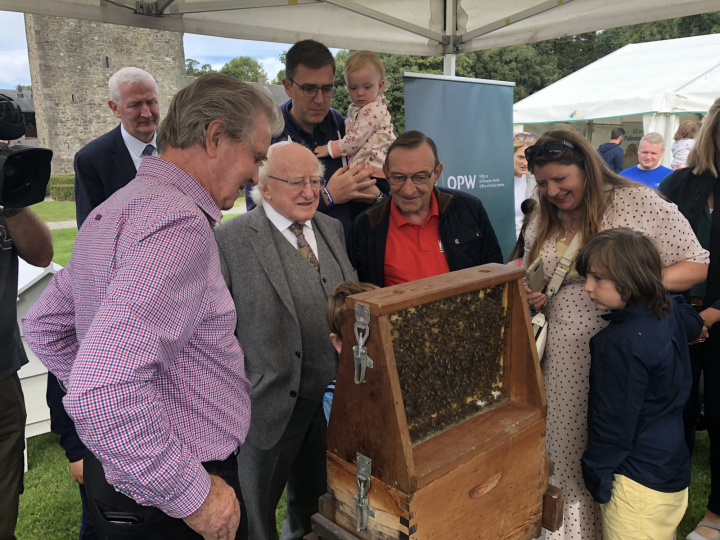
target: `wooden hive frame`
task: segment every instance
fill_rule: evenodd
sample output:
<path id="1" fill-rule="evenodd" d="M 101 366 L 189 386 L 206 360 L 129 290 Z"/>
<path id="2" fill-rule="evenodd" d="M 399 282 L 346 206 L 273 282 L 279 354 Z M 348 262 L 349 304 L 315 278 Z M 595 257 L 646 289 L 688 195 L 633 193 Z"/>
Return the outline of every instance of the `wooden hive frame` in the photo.
<path id="1" fill-rule="evenodd" d="M 356 537 L 365 540 L 524 539 L 539 536 L 543 501 L 548 484 L 548 458 L 545 448 L 546 403 L 523 284 L 524 270 L 497 264 L 490 264 L 348 297 L 346 304 L 348 312 L 327 441 L 328 488 L 334 499 L 334 522 Z M 458 295 L 507 283 L 506 297 L 509 322 L 503 357 L 503 385 L 508 400 L 416 444 L 411 444 L 390 331 L 389 316 L 393 313 Z M 369 337 L 365 345 L 374 364 L 367 372 L 365 384 L 355 384 L 353 346 L 357 345 L 354 330 L 356 303 L 367 305 L 370 311 Z M 368 503 L 375 513 L 364 531 L 357 532 L 355 508 L 357 453 L 370 458 L 373 464 Z"/>

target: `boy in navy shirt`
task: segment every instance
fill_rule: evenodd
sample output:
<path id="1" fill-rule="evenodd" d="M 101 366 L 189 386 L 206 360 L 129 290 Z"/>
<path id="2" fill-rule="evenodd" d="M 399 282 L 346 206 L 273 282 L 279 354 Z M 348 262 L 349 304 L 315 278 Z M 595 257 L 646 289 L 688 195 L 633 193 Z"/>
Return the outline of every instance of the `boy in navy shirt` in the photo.
<path id="1" fill-rule="evenodd" d="M 582 456 L 583 477 L 587 488 L 601 506 L 604 540 L 650 538 L 657 540 L 670 540 L 687 507 L 691 460 L 684 438 L 682 411 L 689 396 L 692 382 L 688 343 L 702 337 L 703 321 L 681 297 L 670 297 L 663 286 L 661 257 L 650 239 L 631 229 L 619 228 L 598 233 L 587 241 L 579 254 L 576 265 L 578 273 L 586 279 L 585 290 L 598 309 L 611 310 L 602 316 L 610 324 L 591 339 L 590 391 L 588 405 L 588 448 Z"/>

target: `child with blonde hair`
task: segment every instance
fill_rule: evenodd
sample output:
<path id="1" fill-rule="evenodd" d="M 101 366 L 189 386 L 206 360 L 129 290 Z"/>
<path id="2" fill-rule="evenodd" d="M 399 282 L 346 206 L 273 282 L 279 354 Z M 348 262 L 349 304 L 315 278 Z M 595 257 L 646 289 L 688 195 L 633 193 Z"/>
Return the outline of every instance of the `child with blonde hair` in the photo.
<path id="1" fill-rule="evenodd" d="M 673 158 L 670 166 L 674 170 L 685 167 L 689 154 L 695 143 L 695 138 L 697 134 L 697 124 L 692 121 L 683 121 L 680 125 L 674 137 L 674 141 L 671 148 Z"/>
<path id="2" fill-rule="evenodd" d="M 353 53 L 347 60 L 344 67 L 344 74 L 348 91 L 353 103 L 349 108 L 345 122 L 345 137 L 329 142 L 327 146 L 317 147 L 315 152 L 318 157 L 345 157 L 349 160 L 348 167 L 361 164 L 374 170 L 372 177 L 378 179 L 384 179 L 383 167 L 387 150 L 395 139 L 391 117 L 387 107 L 387 101 L 382 92 L 386 86 L 384 65 L 378 56 L 370 51 L 361 50 Z"/>

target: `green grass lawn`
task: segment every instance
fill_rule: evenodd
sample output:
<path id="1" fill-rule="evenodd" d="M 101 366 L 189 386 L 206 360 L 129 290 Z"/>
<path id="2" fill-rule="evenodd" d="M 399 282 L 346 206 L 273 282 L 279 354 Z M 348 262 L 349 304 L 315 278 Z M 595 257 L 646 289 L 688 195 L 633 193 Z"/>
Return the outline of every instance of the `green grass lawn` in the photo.
<path id="1" fill-rule="evenodd" d="M 67 461 L 61 448 L 58 443 L 58 436 L 49 433 L 28 439 L 28 450 L 29 470 L 25 476 L 25 491 L 20 500 L 20 515 L 16 533 L 18 540 L 74 540 L 78 536 L 81 511 L 80 499 L 77 487 L 71 478 Z M 693 465 L 693 476 L 690 490 L 688 511 L 678 529 L 678 539 L 682 540 L 692 530 L 705 514 L 710 482 L 709 453 L 709 441 L 707 432 L 698 432 L 697 444 Z M 285 513 L 285 496 L 283 495 L 276 513 L 277 528 L 281 529 Z"/>
<path id="2" fill-rule="evenodd" d="M 65 229 L 57 229 L 51 230 L 53 241 L 54 253 L 53 262 L 65 267 L 70 259 L 74 241 L 78 231 L 76 227 Z M 75 211 L 74 203 L 70 202 L 62 202 L 47 201 L 33 206 L 33 210 L 42 206 L 43 210 L 36 212 L 45 221 L 60 221 L 66 218 L 49 220 L 42 217 L 45 215 L 56 216 L 60 215 L 61 210 L 54 209 L 52 205 L 72 205 L 72 217 L 68 219 L 75 219 L 74 215 Z M 239 214 L 230 214 L 223 217 L 222 221 L 229 219 Z M 237 200 L 236 207 L 244 203 L 244 198 Z"/>
<path id="3" fill-rule="evenodd" d="M 25 492 L 20 498 L 19 519 L 16 531 L 17 540 L 37 540 L 52 539 L 56 540 L 77 539 L 79 532 L 81 504 L 78 488 L 71 478 L 68 462 L 58 442 L 59 436 L 50 433 L 28 439 L 28 463 L 29 469 L 24 478 Z"/>
<path id="4" fill-rule="evenodd" d="M 54 251 L 53 262 L 62 266 L 66 266 L 70 259 L 72 249 L 78 230 L 76 227 L 66 229 L 59 229 L 51 230 Z"/>
<path id="5" fill-rule="evenodd" d="M 677 536 L 678 540 L 684 540 L 686 535 L 690 533 L 703 518 L 707 510 L 707 506 L 710 489 L 710 444 L 707 431 L 699 431 L 697 434 L 696 446 L 693 458 L 692 469 L 692 478 L 689 493 L 689 501 L 688 508 L 684 517 L 678 528 L 678 532 Z"/>
<path id="6" fill-rule="evenodd" d="M 45 222 L 55 222 L 72 220 L 76 221 L 76 211 L 75 202 L 71 201 L 46 201 L 30 206 L 30 209 Z"/>
<path id="7" fill-rule="evenodd" d="M 75 202 L 71 201 L 66 202 L 62 201 L 44 201 L 29 207 L 45 222 L 58 222 L 63 221 L 76 220 L 76 211 Z M 245 197 L 240 197 L 234 204 L 235 207 L 241 206 L 245 204 Z"/>
<path id="8" fill-rule="evenodd" d="M 81 502 L 77 485 L 71 478 L 68 462 L 58 442 L 60 437 L 50 433 L 28 439 L 28 455 L 29 469 L 24 478 L 25 491 L 20 500 L 19 519 L 16 531 L 17 540 L 74 540 L 78 538 L 81 512 Z M 283 495 L 276 513 L 277 528 L 281 529 L 285 514 L 285 495 Z"/>

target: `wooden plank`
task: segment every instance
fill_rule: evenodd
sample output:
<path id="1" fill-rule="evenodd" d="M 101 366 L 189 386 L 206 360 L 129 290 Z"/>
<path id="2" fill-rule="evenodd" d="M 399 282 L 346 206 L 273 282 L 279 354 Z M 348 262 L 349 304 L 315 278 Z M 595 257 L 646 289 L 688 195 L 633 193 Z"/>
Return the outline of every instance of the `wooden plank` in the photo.
<path id="1" fill-rule="evenodd" d="M 559 488 L 550 484 L 543 498 L 542 523 L 542 527 L 552 532 L 559 530 L 563 523 L 564 492 Z"/>
<path id="2" fill-rule="evenodd" d="M 388 287 L 351 296 L 346 301 L 346 306 L 353 311 L 355 302 L 370 305 L 371 316 L 379 316 L 449 297 L 493 286 L 513 280 L 522 279 L 525 275 L 525 270 L 495 263 L 491 263 L 473 268 L 452 272 L 399 285 Z"/>
<path id="3" fill-rule="evenodd" d="M 311 517 L 311 526 L 313 532 L 319 540 L 359 540 L 356 536 L 352 535 L 331 521 L 319 514 L 316 514 Z"/>
<path id="4" fill-rule="evenodd" d="M 356 529 L 356 518 L 354 504 L 351 507 L 338 501 L 338 506 L 336 512 L 336 523 L 344 529 L 354 535 L 360 540 L 406 540 L 410 539 L 415 540 L 415 536 L 410 536 L 394 528 L 384 526 L 371 518 L 368 521 L 368 525 L 366 530 L 358 532 Z"/>
<path id="5" fill-rule="evenodd" d="M 540 364 L 538 358 L 528 309 L 526 296 L 522 280 L 518 280 L 508 284 L 510 319 L 510 347 L 509 351 L 512 366 L 506 374 L 506 380 L 509 384 L 509 396 L 511 400 L 534 406 L 541 410 L 543 419 L 547 417 L 547 404 L 542 379 Z"/>
<path id="6" fill-rule="evenodd" d="M 319 498 L 319 513 L 324 517 L 330 521 L 334 522 L 335 518 L 334 516 L 335 510 L 335 500 L 333 495 L 329 493 L 326 493 Z"/>
<path id="7" fill-rule="evenodd" d="M 418 490 L 456 467 L 527 428 L 541 419 L 539 410 L 520 403 L 505 402 L 439 434 L 419 444 L 412 449 L 418 477 Z"/>
<path id="8" fill-rule="evenodd" d="M 398 490 L 389 486 L 378 478 L 371 476 L 370 489 L 368 493 L 372 508 L 378 513 L 393 516 L 393 523 L 397 522 L 402 517 L 409 519 L 409 503 L 411 498 Z M 328 483 L 332 488 L 334 497 L 336 501 L 343 498 L 352 499 L 357 492 L 357 487 L 355 479 L 356 469 L 328 451 L 327 467 Z"/>
<path id="9" fill-rule="evenodd" d="M 542 527 L 540 522 L 533 527 L 522 537 L 518 540 L 534 540 L 540 537 L 542 532 Z"/>
<path id="10" fill-rule="evenodd" d="M 322 540 L 313 532 L 311 532 L 303 537 L 303 540 Z M 336 540 L 334 539 L 322 539 L 325 540 Z"/>
<path id="11" fill-rule="evenodd" d="M 370 517 L 368 521 L 368 528 L 372 529 L 375 528 L 386 529 L 407 534 L 409 533 L 409 527 L 402 524 L 401 517 L 396 515 L 390 514 L 376 508 L 376 503 L 371 500 L 369 503 L 375 514 L 375 517 Z M 337 504 L 336 517 L 338 512 L 345 512 L 355 519 L 356 513 L 354 494 L 339 490 L 336 492 L 337 500 Z"/>
<path id="12" fill-rule="evenodd" d="M 546 472 L 545 425 L 541 419 L 534 424 L 458 467 L 419 490 L 415 495 L 412 504 L 415 511 L 416 534 L 417 540 L 449 540 L 468 539 L 491 540 L 520 540 L 541 521 L 542 503 L 547 486 Z M 485 492 L 476 497 L 479 491 Z M 491 489 L 482 489 L 491 485 Z"/>
<path id="13" fill-rule="evenodd" d="M 388 326 L 387 317 L 372 317 L 369 327 L 369 337 L 365 345 L 375 366 L 366 370 L 366 383 L 357 385 L 354 381 L 354 361 L 352 347 L 357 344 L 353 327 L 355 321 L 354 312 L 350 311 L 346 321 L 344 342 L 338 369 L 332 412 L 327 434 L 327 449 L 342 461 L 355 464 L 357 452 L 372 460 L 372 474 L 389 485 L 395 486 L 405 493 L 414 493 L 416 482 L 409 434 L 406 424 L 405 415 Z"/>

